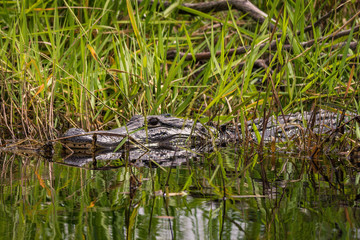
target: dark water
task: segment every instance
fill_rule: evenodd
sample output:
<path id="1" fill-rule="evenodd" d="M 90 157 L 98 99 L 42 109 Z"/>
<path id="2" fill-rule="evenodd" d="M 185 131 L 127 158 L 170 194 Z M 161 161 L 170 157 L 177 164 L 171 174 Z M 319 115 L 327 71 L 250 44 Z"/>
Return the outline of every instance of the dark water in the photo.
<path id="1" fill-rule="evenodd" d="M 114 160 L 99 160 L 95 163 L 82 158 L 80 166 L 73 166 L 63 157 L 57 156 L 51 161 L 42 158 L 16 155 L 9 153 L 0 153 L 1 174 L 0 238 L 5 239 L 208 239 L 351 239 L 360 238 L 359 183 L 360 174 L 354 163 L 342 156 L 321 156 L 316 159 L 311 159 L 304 154 L 264 154 L 263 156 L 230 148 L 198 155 L 190 155 L 179 161 L 173 158 L 174 164 L 151 165 L 144 160 L 130 163 L 119 156 Z"/>

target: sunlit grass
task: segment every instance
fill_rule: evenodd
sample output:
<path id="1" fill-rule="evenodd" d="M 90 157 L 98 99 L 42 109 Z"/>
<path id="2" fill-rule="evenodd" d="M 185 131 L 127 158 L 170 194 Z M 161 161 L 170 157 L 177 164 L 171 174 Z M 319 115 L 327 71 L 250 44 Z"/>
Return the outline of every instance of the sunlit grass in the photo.
<path id="1" fill-rule="evenodd" d="M 54 130 L 60 130 L 72 126 L 79 126 L 88 129 L 108 128 L 123 124 L 135 114 L 155 114 L 166 113 L 197 119 L 201 117 L 213 120 L 229 120 L 237 116 L 248 118 L 262 115 L 265 110 L 277 113 L 282 110 L 286 113 L 311 108 L 314 103 L 325 109 L 346 109 L 357 112 L 358 100 L 358 47 L 351 47 L 351 42 L 358 40 L 358 30 L 340 38 L 320 40 L 324 37 L 341 30 L 352 29 L 358 24 L 357 20 L 343 24 L 355 14 L 353 3 L 349 2 L 324 24 L 304 33 L 304 27 L 315 23 L 329 9 L 330 1 L 314 7 L 313 1 L 271 2 L 266 5 L 261 1 L 252 2 L 277 21 L 277 31 L 269 31 L 267 23 L 259 24 L 236 11 L 211 14 L 191 10 L 175 4 L 164 10 L 158 10 L 146 1 L 139 5 L 132 1 L 115 2 L 109 1 L 97 1 L 95 6 L 78 5 L 74 2 L 49 2 L 27 1 L 25 5 L 16 1 L 8 1 L 0 10 L 0 65 L 2 70 L 0 87 L 2 107 L 0 123 L 27 135 L 51 138 Z M 197 62 L 178 55 L 172 60 L 166 58 L 169 50 L 191 54 L 194 58 L 196 53 L 211 52 L 210 59 Z M 228 50 L 250 45 L 242 55 L 228 54 Z M 254 64 L 260 59 L 267 60 L 269 68 L 259 68 Z M 300 44 L 313 39 L 317 42 L 309 46 Z M 178 14 L 179 9 L 190 12 L 194 15 Z M 271 40 L 276 40 L 276 47 L 270 47 Z M 344 43 L 343 47 L 331 48 L 338 43 Z M 291 49 L 283 50 L 290 44 Z"/>

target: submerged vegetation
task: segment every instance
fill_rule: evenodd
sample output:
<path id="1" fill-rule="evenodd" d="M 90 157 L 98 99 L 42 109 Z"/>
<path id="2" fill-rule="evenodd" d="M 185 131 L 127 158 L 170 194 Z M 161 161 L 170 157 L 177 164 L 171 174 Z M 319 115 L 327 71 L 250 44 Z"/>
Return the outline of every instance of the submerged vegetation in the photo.
<path id="1" fill-rule="evenodd" d="M 272 113 L 286 113 L 312 109 L 315 105 L 333 112 L 337 109 L 358 112 L 359 86 L 359 48 L 357 43 L 359 35 L 358 1 L 262 1 L 251 2 L 269 16 L 262 21 L 254 20 L 253 14 L 235 10 L 202 12 L 174 0 L 172 4 L 156 3 L 149 1 L 87 1 L 79 4 L 72 1 L 28 1 L 24 3 L 5 1 L 0 8 L 0 79 L 1 108 L 0 115 L 1 138 L 24 137 L 46 140 L 54 137 L 54 133 L 75 126 L 91 129 L 106 129 L 121 125 L 135 114 L 155 114 L 168 113 L 177 116 L 216 121 L 228 121 L 235 118 L 239 121 Z M 235 9 L 235 5 L 229 0 L 229 7 Z"/>

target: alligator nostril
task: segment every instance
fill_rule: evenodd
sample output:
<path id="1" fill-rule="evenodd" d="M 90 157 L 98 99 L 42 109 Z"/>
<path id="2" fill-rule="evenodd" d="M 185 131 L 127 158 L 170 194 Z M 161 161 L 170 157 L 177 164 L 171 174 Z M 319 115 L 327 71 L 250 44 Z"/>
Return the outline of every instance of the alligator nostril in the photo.
<path id="1" fill-rule="evenodd" d="M 152 126 L 156 126 L 158 124 L 159 120 L 156 118 L 150 118 L 148 121 L 148 125 Z"/>

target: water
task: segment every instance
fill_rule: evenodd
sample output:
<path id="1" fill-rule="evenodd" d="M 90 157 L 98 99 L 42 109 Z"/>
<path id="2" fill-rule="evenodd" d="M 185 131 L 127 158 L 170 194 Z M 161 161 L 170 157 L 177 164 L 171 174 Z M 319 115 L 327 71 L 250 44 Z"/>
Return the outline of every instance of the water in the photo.
<path id="1" fill-rule="evenodd" d="M 122 159 L 120 154 L 115 160 L 98 160 L 94 163 L 85 156 L 80 157 L 87 160 L 76 166 L 68 163 L 74 163 L 57 154 L 51 161 L 37 157 L 15 155 L 10 153 L 0 153 L 0 162 L 2 166 L 0 181 L 1 187 L 0 238 L 7 239 L 172 239 L 254 239 L 262 238 L 279 239 L 352 239 L 360 238 L 359 183 L 359 171 L 347 158 L 340 156 L 320 156 L 316 159 L 312 160 L 304 154 L 264 154 L 262 157 L 253 152 L 246 152 L 233 148 L 226 148 L 200 155 L 191 153 L 178 161 L 173 154 L 172 164 L 166 163 L 164 155 L 153 155 L 162 163 L 159 167 L 153 163 L 150 168 L 146 155 L 132 165 Z"/>

